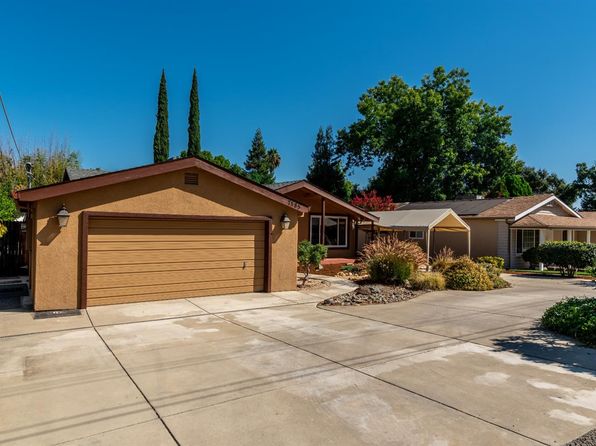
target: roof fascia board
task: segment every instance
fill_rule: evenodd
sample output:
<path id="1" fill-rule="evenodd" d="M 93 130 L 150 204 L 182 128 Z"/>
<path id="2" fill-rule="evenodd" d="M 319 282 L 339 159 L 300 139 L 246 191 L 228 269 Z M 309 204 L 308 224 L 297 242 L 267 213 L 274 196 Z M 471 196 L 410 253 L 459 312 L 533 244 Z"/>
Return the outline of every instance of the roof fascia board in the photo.
<path id="1" fill-rule="evenodd" d="M 553 201 L 555 201 L 559 204 L 569 213 L 578 218 L 582 218 L 580 215 L 559 199 L 555 195 L 551 195 L 553 196 L 547 198 L 541 202 L 537 204 L 517 215 L 513 217 L 513 221 L 517 221 L 537 209 Z"/>
<path id="2" fill-rule="evenodd" d="M 303 188 L 307 189 L 322 196 L 339 205 L 348 209 L 366 219 L 370 221 L 378 222 L 381 218 L 362 210 L 339 198 L 331 194 L 304 180 L 276 189 L 279 193 L 285 194 Z"/>
<path id="3" fill-rule="evenodd" d="M 282 194 L 228 172 L 223 169 L 205 161 L 195 158 L 186 158 L 168 162 L 138 167 L 99 175 L 41 187 L 13 192 L 13 198 L 20 203 L 32 202 L 40 200 L 83 191 L 100 187 L 112 185 L 194 167 L 201 169 L 272 200 L 303 213 L 309 212 L 310 207 L 293 200 Z"/>
<path id="4" fill-rule="evenodd" d="M 429 224 L 428 228 L 430 229 L 437 225 L 439 223 L 448 216 L 452 216 L 459 222 L 460 222 L 469 232 L 470 228 L 452 209 L 448 209 L 442 214 Z"/>

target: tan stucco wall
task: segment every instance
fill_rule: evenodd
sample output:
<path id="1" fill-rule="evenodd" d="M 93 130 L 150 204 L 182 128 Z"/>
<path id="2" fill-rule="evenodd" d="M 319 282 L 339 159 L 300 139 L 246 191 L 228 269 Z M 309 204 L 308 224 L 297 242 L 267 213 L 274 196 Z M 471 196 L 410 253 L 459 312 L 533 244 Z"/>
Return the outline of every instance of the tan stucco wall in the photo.
<path id="1" fill-rule="evenodd" d="M 271 279 L 272 291 L 293 290 L 296 285 L 296 258 L 298 227 L 298 212 L 204 171 L 199 171 L 199 186 L 184 185 L 184 171 L 170 173 L 40 201 L 36 204 L 35 223 L 35 240 L 32 270 L 34 274 L 33 290 L 35 310 L 66 309 L 77 308 L 79 289 L 81 211 L 97 211 L 214 216 L 270 216 L 273 222 L 272 241 L 272 264 Z M 67 228 L 59 229 L 55 215 L 63 202 L 71 215 Z M 290 229 L 282 231 L 279 222 L 285 211 L 292 221 Z"/>

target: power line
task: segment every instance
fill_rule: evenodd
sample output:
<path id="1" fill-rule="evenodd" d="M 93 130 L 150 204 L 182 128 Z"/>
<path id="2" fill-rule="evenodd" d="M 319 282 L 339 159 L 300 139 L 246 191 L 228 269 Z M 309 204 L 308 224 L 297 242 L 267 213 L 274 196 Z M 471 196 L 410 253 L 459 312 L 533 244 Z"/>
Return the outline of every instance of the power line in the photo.
<path id="1" fill-rule="evenodd" d="M 19 158 L 21 158 L 21 153 L 18 146 L 14 133 L 9 117 L 7 111 L 5 104 L 3 100 L 2 95 L 0 95 L 0 103 L 2 107 L 7 123 L 9 130 Z"/>

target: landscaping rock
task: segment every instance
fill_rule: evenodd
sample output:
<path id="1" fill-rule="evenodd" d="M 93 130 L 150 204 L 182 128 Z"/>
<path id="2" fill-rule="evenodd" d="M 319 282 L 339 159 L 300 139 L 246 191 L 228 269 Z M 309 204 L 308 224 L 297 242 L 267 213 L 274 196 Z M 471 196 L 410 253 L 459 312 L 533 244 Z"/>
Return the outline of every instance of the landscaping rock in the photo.
<path id="1" fill-rule="evenodd" d="M 352 305 L 383 304 L 395 302 L 405 301 L 413 298 L 423 293 L 422 291 L 413 291 L 407 288 L 401 286 L 379 285 L 363 285 L 351 292 L 326 299 L 319 304 L 322 305 L 343 305 L 341 306 Z"/>
<path id="2" fill-rule="evenodd" d="M 566 444 L 565 446 L 595 446 L 596 444 L 596 429 L 593 430 L 578 438 Z"/>

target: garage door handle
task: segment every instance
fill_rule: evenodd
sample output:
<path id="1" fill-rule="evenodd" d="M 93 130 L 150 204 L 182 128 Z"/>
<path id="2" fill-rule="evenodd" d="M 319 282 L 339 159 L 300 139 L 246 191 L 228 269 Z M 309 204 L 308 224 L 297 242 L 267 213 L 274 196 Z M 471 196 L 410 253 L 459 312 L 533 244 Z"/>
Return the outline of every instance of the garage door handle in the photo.
<path id="1" fill-rule="evenodd" d="M 243 267 L 241 268 L 246 269 L 247 265 L 245 260 L 243 263 Z"/>

